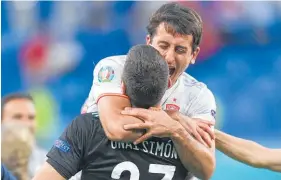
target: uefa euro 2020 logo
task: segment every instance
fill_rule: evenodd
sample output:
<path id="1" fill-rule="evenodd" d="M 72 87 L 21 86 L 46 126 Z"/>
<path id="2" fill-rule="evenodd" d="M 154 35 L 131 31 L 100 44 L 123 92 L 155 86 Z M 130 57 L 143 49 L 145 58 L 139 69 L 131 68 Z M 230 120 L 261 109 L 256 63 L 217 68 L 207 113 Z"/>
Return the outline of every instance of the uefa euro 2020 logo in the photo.
<path id="1" fill-rule="evenodd" d="M 98 74 L 98 81 L 101 82 L 111 82 L 114 77 L 114 71 L 112 67 L 108 66 L 105 66 L 101 68 Z"/>

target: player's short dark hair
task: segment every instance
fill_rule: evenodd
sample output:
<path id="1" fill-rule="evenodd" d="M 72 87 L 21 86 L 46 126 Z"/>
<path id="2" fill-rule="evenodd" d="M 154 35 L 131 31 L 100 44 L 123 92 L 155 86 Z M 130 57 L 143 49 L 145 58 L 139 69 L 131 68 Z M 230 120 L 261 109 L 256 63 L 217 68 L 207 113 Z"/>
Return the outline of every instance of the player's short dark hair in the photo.
<path id="1" fill-rule="evenodd" d="M 3 116 L 3 110 L 6 104 L 13 100 L 20 99 L 24 99 L 28 100 L 32 102 L 34 102 L 34 101 L 31 95 L 23 93 L 13 93 L 6 95 L 3 97 L 2 96 L 1 103 L 1 120 Z"/>
<path id="2" fill-rule="evenodd" d="M 122 80 L 125 85 L 125 93 L 130 99 L 132 106 L 137 107 L 143 108 L 147 108 L 152 107 L 158 104 L 161 100 L 168 86 L 169 69 L 167 64 L 163 58 L 156 49 L 149 45 L 137 45 L 132 47 L 128 53 L 123 72 L 122 76 Z"/>
<path id="3" fill-rule="evenodd" d="M 147 29 L 148 33 L 152 39 L 155 34 L 157 29 L 160 24 L 164 22 L 166 25 L 166 31 L 173 34 L 176 33 L 183 35 L 192 35 L 193 37 L 193 43 L 192 45 L 193 51 L 198 47 L 201 41 L 202 37 L 202 20 L 199 14 L 195 11 L 194 10 L 177 3 L 168 3 L 163 5 L 151 16 Z"/>

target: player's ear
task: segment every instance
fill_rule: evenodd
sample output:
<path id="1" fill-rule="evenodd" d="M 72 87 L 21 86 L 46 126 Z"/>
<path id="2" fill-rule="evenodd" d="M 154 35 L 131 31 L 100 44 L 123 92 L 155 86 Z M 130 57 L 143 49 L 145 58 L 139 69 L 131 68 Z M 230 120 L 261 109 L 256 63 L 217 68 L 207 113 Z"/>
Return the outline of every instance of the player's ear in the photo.
<path id="1" fill-rule="evenodd" d="M 190 62 L 191 64 L 195 64 L 196 60 L 197 57 L 200 51 L 200 47 L 196 47 L 196 48 L 192 53 L 192 58 Z"/>
<path id="2" fill-rule="evenodd" d="M 123 81 L 121 83 L 121 88 L 123 96 L 124 95 L 126 95 L 126 87 Z"/>
<path id="3" fill-rule="evenodd" d="M 147 35 L 146 38 L 146 44 L 149 45 L 151 44 L 151 39 L 150 35 Z"/>

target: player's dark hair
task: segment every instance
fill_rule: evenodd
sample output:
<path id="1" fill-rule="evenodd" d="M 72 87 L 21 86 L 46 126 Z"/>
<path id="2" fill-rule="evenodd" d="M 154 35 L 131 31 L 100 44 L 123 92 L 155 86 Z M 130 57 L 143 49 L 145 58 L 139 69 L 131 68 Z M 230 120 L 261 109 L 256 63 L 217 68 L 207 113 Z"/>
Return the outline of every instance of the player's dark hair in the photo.
<path id="1" fill-rule="evenodd" d="M 192 45 L 193 51 L 198 47 L 201 41 L 202 37 L 202 20 L 199 14 L 195 11 L 189 8 L 177 3 L 168 3 L 163 5 L 150 17 L 149 23 L 147 27 L 148 34 L 149 34 L 152 40 L 157 30 L 157 29 L 161 23 L 165 23 L 165 28 L 167 32 L 173 34 L 177 33 L 183 35 L 192 35 L 193 37 L 193 43 Z"/>
<path id="2" fill-rule="evenodd" d="M 22 93 L 12 93 L 7 95 L 3 97 L 2 96 L 1 103 L 1 121 L 3 117 L 3 112 L 4 114 L 3 110 L 6 104 L 13 100 L 20 99 L 24 99 L 28 100 L 32 102 L 34 102 L 34 101 L 31 95 Z"/>
<path id="3" fill-rule="evenodd" d="M 168 65 L 156 49 L 151 46 L 147 45 L 137 45 L 132 47 L 128 53 L 123 72 L 122 76 L 122 80 L 125 85 L 125 93 L 130 99 L 132 106 L 137 107 L 143 108 L 147 108 L 152 107 L 158 104 L 161 100 L 168 86 L 168 82 L 169 72 Z"/>

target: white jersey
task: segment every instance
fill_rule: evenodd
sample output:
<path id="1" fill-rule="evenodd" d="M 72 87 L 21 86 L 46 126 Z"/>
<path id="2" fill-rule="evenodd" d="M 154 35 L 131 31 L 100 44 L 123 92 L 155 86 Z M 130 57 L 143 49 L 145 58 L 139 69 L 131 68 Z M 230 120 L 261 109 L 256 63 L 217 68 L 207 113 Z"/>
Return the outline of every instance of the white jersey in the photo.
<path id="1" fill-rule="evenodd" d="M 175 84 L 167 90 L 161 102 L 162 108 L 164 110 L 178 110 L 183 114 L 191 118 L 199 118 L 205 120 L 211 121 L 215 121 L 216 107 L 215 99 L 211 91 L 207 87 L 204 83 L 199 82 L 191 76 L 184 72 L 179 78 Z M 121 56 L 116 56 L 108 57 L 99 61 L 99 62 L 94 69 L 93 76 L 93 82 L 89 96 L 85 105 L 86 107 L 86 111 L 89 112 L 97 111 L 97 103 L 100 97 L 107 94 L 118 94 L 122 95 L 121 78 L 126 58 L 126 54 Z"/>

